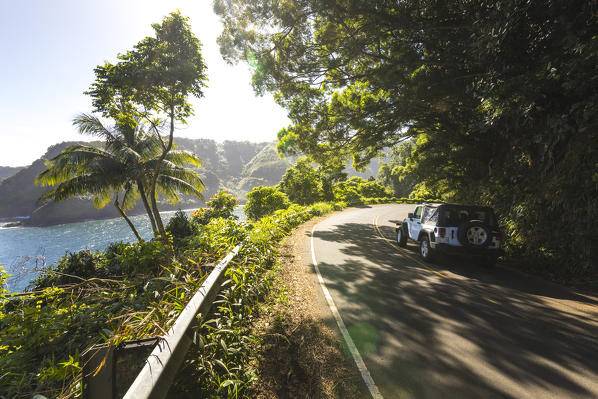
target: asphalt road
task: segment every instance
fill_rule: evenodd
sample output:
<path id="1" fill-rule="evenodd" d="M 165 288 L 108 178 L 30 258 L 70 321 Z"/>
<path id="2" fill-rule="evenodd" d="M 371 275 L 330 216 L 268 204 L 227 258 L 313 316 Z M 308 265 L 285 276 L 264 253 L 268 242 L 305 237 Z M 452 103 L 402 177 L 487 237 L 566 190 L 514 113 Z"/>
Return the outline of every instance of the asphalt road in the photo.
<path id="1" fill-rule="evenodd" d="M 318 265 L 326 285 L 375 383 L 384 398 L 598 398 L 598 299 L 499 266 L 491 269 L 456 259 L 446 259 L 434 264 L 426 264 L 419 260 L 416 245 L 410 242 L 406 249 L 395 246 L 394 222 L 403 219 L 414 207 L 410 205 L 381 205 L 350 210 L 330 216 L 315 227 L 313 246 Z"/>

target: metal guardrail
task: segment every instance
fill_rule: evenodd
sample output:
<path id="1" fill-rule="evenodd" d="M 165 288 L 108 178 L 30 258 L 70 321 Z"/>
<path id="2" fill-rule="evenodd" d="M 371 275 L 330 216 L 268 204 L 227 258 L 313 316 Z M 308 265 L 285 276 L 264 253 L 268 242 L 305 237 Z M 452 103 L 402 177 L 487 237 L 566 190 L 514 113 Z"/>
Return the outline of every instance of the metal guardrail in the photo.
<path id="1" fill-rule="evenodd" d="M 143 368 L 125 394 L 124 399 L 164 398 L 169 390 L 178 369 L 184 361 L 185 355 L 193 340 L 188 334 L 192 325 L 197 322 L 197 315 L 205 316 L 212 304 L 215 297 L 219 291 L 222 283 L 222 277 L 230 262 L 237 254 L 242 246 L 238 245 L 223 259 L 217 265 L 191 299 L 167 333 L 161 338 L 147 359 Z"/>
<path id="2" fill-rule="evenodd" d="M 124 395 L 123 399 L 162 399 L 166 396 L 179 368 L 183 362 L 187 351 L 193 342 L 193 338 L 189 334 L 191 327 L 199 321 L 197 315 L 206 316 L 215 298 L 221 287 L 223 275 L 230 262 L 237 254 L 242 247 L 241 243 L 222 259 L 208 276 L 178 317 L 173 325 L 163 337 L 157 338 L 157 343 L 147 358 L 143 367 Z M 119 396 L 116 382 L 117 377 L 114 365 L 108 371 L 103 365 L 114 361 L 115 352 L 118 356 L 118 348 L 104 346 L 87 356 L 90 360 L 87 366 L 89 373 L 99 377 L 90 379 L 88 383 L 92 388 L 83 394 L 84 399 L 95 399 Z M 294 216 L 309 212 L 305 210 L 295 214 Z"/>

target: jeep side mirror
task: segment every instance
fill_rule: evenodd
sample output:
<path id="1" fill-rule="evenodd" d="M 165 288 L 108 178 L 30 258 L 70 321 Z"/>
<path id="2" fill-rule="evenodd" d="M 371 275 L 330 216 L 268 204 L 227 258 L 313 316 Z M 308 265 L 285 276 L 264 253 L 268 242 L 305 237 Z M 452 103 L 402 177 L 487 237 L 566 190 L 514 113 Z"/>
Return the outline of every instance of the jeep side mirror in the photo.
<path id="1" fill-rule="evenodd" d="M 413 219 L 414 218 L 414 214 L 412 213 L 408 213 L 408 217 L 409 219 Z"/>

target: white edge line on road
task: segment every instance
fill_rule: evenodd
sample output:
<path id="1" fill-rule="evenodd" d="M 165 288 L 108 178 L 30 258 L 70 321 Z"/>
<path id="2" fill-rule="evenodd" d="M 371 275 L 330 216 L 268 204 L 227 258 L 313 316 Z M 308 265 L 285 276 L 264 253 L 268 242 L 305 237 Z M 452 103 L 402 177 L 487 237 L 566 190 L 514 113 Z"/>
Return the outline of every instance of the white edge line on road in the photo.
<path id="1" fill-rule="evenodd" d="M 314 232 L 317 224 L 313 226 L 311 233 L 311 247 L 312 261 L 320 284 L 324 295 L 331 311 L 334 317 L 351 354 L 362 377 L 371 395 L 375 399 L 384 399 L 371 376 L 346 327 L 334 302 L 326 286 L 321 274 L 315 257 L 314 240 Z"/>

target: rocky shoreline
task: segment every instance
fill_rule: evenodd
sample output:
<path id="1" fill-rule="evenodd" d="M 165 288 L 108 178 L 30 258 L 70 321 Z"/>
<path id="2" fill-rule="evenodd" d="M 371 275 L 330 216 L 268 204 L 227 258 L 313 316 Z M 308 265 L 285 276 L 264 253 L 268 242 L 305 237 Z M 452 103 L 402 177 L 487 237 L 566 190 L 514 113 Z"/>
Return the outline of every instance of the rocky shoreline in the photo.
<path id="1" fill-rule="evenodd" d="M 24 223 L 21 221 L 15 221 L 17 222 L 12 222 L 0 223 L 0 228 L 9 228 L 20 227 L 24 227 Z"/>
<path id="2" fill-rule="evenodd" d="M 29 216 L 15 216 L 17 217 L 0 218 L 0 228 L 6 228 L 23 227 L 26 225 L 26 221 L 29 220 Z"/>

